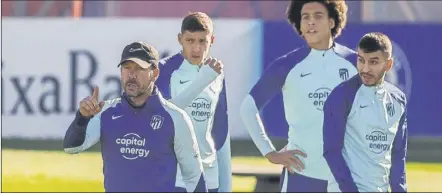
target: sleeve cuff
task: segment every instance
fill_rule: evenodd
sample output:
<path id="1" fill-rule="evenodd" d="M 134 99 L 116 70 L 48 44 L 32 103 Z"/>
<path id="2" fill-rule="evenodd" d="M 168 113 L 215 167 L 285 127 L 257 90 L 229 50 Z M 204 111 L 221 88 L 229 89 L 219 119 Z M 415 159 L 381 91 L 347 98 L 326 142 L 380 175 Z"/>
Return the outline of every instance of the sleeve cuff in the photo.
<path id="1" fill-rule="evenodd" d="M 276 149 L 272 146 L 268 146 L 263 147 L 260 147 L 259 149 L 262 155 L 265 156 L 270 153 L 272 152 L 276 152 Z"/>
<path id="2" fill-rule="evenodd" d="M 76 124 L 79 126 L 86 126 L 89 122 L 91 118 L 92 120 L 92 117 L 85 117 L 81 115 L 80 111 L 77 111 L 76 118 Z"/>

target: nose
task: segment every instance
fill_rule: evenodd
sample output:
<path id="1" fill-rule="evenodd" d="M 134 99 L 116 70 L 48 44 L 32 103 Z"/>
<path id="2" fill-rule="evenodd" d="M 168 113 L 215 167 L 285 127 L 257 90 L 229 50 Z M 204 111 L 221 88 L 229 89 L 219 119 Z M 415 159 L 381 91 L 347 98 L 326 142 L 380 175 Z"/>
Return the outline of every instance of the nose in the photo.
<path id="1" fill-rule="evenodd" d="M 310 17 L 308 20 L 308 25 L 315 25 L 315 21 L 314 17 Z"/>
<path id="2" fill-rule="evenodd" d="M 361 68 L 361 72 L 366 73 L 370 71 L 368 70 L 370 70 L 368 65 L 365 63 L 363 63 Z"/>
<path id="3" fill-rule="evenodd" d="M 192 45 L 192 52 L 195 53 L 199 53 L 201 50 L 201 46 L 198 44 L 196 43 Z"/>
<path id="4" fill-rule="evenodd" d="M 131 79 L 136 78 L 136 74 L 135 70 L 130 70 L 128 73 L 128 78 Z"/>

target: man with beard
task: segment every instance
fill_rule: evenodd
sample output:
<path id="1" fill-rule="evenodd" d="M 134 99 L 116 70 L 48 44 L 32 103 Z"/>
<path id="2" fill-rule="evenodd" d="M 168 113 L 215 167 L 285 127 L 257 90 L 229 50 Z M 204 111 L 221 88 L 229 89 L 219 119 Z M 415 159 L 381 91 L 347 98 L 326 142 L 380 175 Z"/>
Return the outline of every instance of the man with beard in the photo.
<path id="1" fill-rule="evenodd" d="M 357 66 L 359 74 L 336 87 L 329 96 L 324 106 L 324 123 L 323 127 L 324 141 L 324 156 L 342 192 L 387 192 L 389 186 L 392 192 L 407 192 L 405 167 L 407 144 L 407 104 L 405 95 L 401 90 L 384 80 L 386 74 L 392 67 L 393 62 L 392 53 L 392 45 L 388 37 L 381 33 L 367 33 L 359 42 L 357 51 L 358 55 Z"/>
<path id="2" fill-rule="evenodd" d="M 356 74 L 357 70 L 352 62 L 357 57 L 354 51 L 342 45 L 338 44 L 335 40 L 345 28 L 347 19 L 347 5 L 345 1 L 322 0 L 310 0 L 306 1 L 291 0 L 287 9 L 287 19 L 299 35 L 304 39 L 306 44 L 278 58 L 268 67 L 243 101 L 241 107 L 241 116 L 248 131 L 258 149 L 271 163 L 284 165 L 281 181 L 281 192 L 324 192 L 336 190 L 329 180 L 333 178 L 328 165 L 323 156 L 323 139 L 322 135 L 323 119 L 323 105 L 329 94 L 334 87 Z M 266 104 L 280 93 L 283 97 L 284 115 L 288 125 L 288 143 L 285 149 L 277 152 L 269 139 L 259 114 Z"/>
<path id="3" fill-rule="evenodd" d="M 155 48 L 143 42 L 134 42 L 124 48 L 119 66 L 121 70 L 121 78 L 124 92 L 120 98 L 98 102 L 98 88 L 95 88 L 92 96 L 87 97 L 80 102 L 80 107 L 75 119 L 68 128 L 63 144 L 65 152 L 73 154 L 81 152 L 89 148 L 99 141 L 101 142 L 101 150 L 103 161 L 104 187 L 106 192 L 173 192 L 175 188 L 177 164 L 179 164 L 185 186 L 187 191 L 206 192 L 205 182 L 202 163 L 194 130 L 190 118 L 185 112 L 163 98 L 155 85 L 159 72 L 159 55 Z"/>

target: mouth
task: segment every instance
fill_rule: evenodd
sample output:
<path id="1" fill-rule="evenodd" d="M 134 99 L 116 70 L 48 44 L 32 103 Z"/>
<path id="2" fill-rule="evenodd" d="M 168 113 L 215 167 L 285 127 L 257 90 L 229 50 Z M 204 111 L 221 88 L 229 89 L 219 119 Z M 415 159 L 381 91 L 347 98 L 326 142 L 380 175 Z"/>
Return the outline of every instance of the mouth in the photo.
<path id="1" fill-rule="evenodd" d="M 134 90 L 138 88 L 138 84 L 133 83 L 130 83 L 126 84 L 126 89 L 130 90 Z"/>
<path id="2" fill-rule="evenodd" d="M 365 80 L 369 80 L 373 78 L 373 76 L 366 74 L 361 74 L 361 77 Z"/>
<path id="3" fill-rule="evenodd" d="M 315 30 L 309 30 L 305 33 L 308 34 L 313 35 L 317 33 L 317 31 Z"/>
<path id="4" fill-rule="evenodd" d="M 195 55 L 190 56 L 194 59 L 200 59 L 202 57 L 197 55 Z"/>

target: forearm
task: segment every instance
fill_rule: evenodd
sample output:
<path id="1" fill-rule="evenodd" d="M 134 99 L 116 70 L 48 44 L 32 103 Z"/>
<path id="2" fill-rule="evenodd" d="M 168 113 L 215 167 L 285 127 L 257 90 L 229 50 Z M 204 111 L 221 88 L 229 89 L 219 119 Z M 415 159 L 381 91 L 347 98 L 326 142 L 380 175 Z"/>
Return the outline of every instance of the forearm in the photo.
<path id="1" fill-rule="evenodd" d="M 70 125 L 65 135 L 63 143 L 63 147 L 64 149 L 68 148 L 72 148 L 81 146 L 84 142 L 86 138 L 86 132 L 87 126 L 90 120 L 90 118 L 83 117 L 78 111 L 74 120 Z"/>
<path id="2" fill-rule="evenodd" d="M 202 91 L 220 75 L 210 67 L 208 66 L 202 66 L 201 69 L 200 77 L 194 81 L 193 80 L 192 84 L 177 96 L 172 98 L 170 101 L 177 106 L 182 109 L 186 108 Z"/>
<path id="3" fill-rule="evenodd" d="M 405 159 L 398 158 L 396 161 L 393 158 L 390 176 L 390 182 L 391 192 L 407 192 L 406 179 L 405 163 Z M 395 162 L 398 160 L 399 160 L 399 162 Z"/>
<path id="4" fill-rule="evenodd" d="M 407 133 L 406 124 L 404 125 L 406 122 L 405 118 L 402 118 L 400 122 L 399 128 L 396 135 L 395 139 L 393 143 L 393 147 L 391 156 L 392 160 L 391 162 L 390 177 L 390 186 L 392 192 L 407 192 L 406 177 L 406 166 L 407 144 Z"/>
<path id="5" fill-rule="evenodd" d="M 341 152 L 339 151 L 330 151 L 323 155 L 324 156 L 327 162 L 334 177 L 338 183 L 340 188 L 341 192 L 358 192 L 358 189 L 351 175 L 350 169 L 349 168 Z"/>
<path id="6" fill-rule="evenodd" d="M 260 117 L 259 112 L 255 104 L 253 97 L 248 94 L 242 103 L 240 110 L 241 110 L 241 116 L 246 127 L 252 139 L 257 147 L 260 151 L 263 156 L 264 156 L 273 151 L 276 151 L 272 143 L 267 135 Z"/>
<path id="7" fill-rule="evenodd" d="M 75 120 L 72 123 L 66 133 L 63 144 L 64 151 L 68 153 L 73 154 L 81 152 L 91 147 L 99 141 L 101 133 L 100 128 L 101 130 L 100 116 L 96 115 L 92 118 L 86 118 L 77 113 Z"/>
<path id="8" fill-rule="evenodd" d="M 219 192 L 232 192 L 232 177 L 231 160 L 231 156 L 230 137 L 228 133 L 227 139 L 221 149 L 217 152 L 217 157 L 219 173 Z"/>

